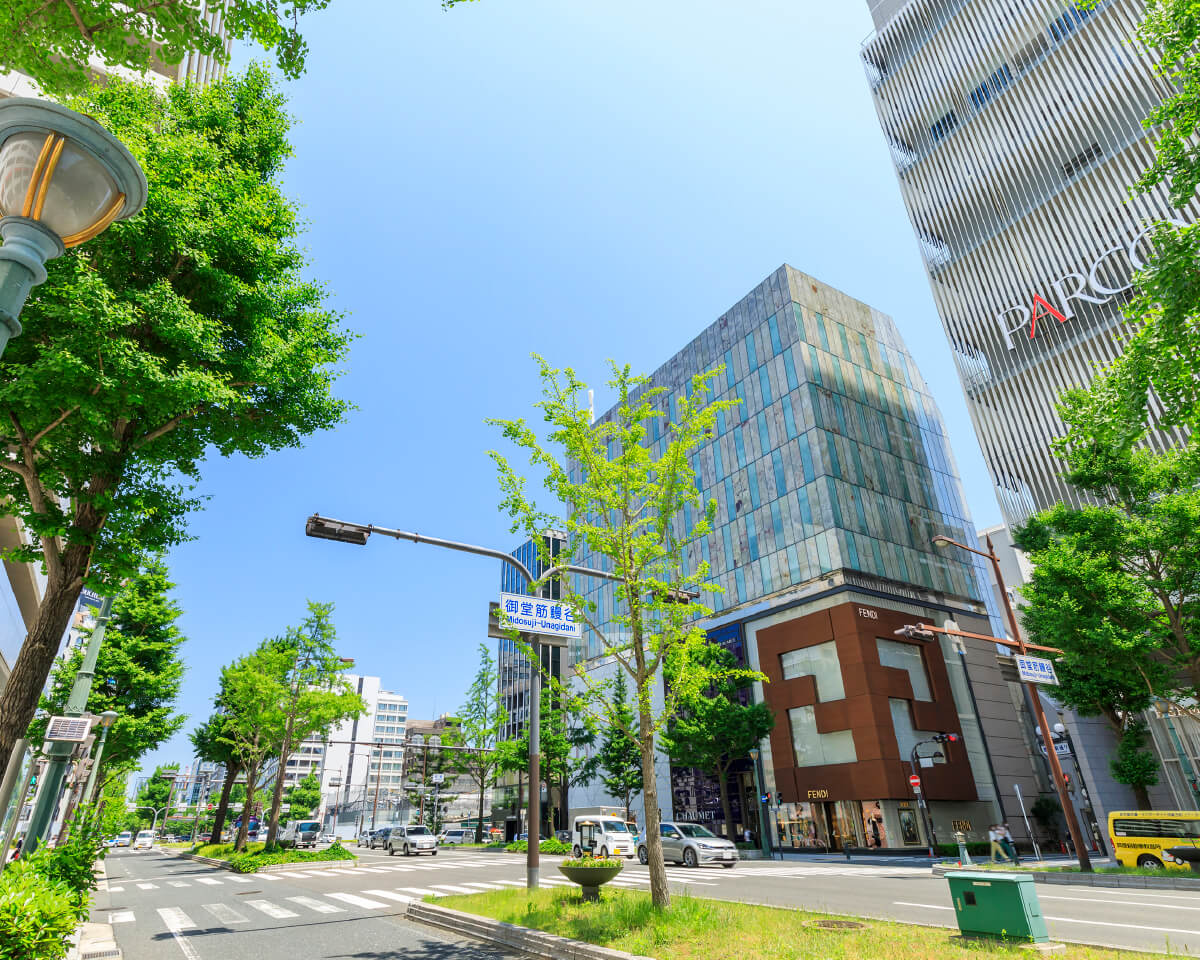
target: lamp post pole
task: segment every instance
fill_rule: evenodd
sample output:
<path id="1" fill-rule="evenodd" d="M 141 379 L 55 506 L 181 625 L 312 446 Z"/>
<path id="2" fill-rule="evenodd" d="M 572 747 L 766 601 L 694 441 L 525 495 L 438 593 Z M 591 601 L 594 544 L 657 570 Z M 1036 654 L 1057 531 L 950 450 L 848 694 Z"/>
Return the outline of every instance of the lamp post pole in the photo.
<path id="1" fill-rule="evenodd" d="M 761 754 L 759 748 L 753 748 L 748 752 L 752 762 L 753 775 L 756 791 L 760 840 L 760 847 L 766 859 L 771 859 L 769 829 L 769 810 L 763 798 L 763 789 L 759 766 Z M 732 833 L 732 823 L 726 828 Z"/>
<path id="2" fill-rule="evenodd" d="M 929 855 L 932 860 L 936 857 L 936 838 L 931 815 L 928 809 L 923 786 L 914 786 L 917 795 L 918 805 L 928 841 Z M 918 751 L 921 744 L 929 741 L 919 741 L 912 749 L 910 753 L 910 767 L 913 777 L 920 779 L 917 769 L 917 760 L 920 759 Z"/>
<path id="3" fill-rule="evenodd" d="M 1092 867 L 1087 847 L 1084 842 L 1054 745 L 1054 738 L 1043 707 L 1037 685 L 1029 680 L 1024 683 L 1031 699 L 1036 719 L 1046 750 L 1048 763 L 1082 872 L 1092 873 Z M 1012 635 L 1020 654 L 1025 655 L 1029 648 L 1022 636 L 1012 605 L 1009 600 L 999 561 L 990 537 L 984 539 L 988 548 L 986 552 L 952 540 L 948 537 L 938 536 L 933 541 L 935 546 L 951 545 L 986 558 L 990 561 Z"/>
<path id="4" fill-rule="evenodd" d="M 83 796 L 85 803 L 91 802 L 99 768 L 102 758 L 106 741 L 110 728 L 119 715 L 114 711 L 105 711 L 100 715 L 101 735 L 91 767 Z"/>

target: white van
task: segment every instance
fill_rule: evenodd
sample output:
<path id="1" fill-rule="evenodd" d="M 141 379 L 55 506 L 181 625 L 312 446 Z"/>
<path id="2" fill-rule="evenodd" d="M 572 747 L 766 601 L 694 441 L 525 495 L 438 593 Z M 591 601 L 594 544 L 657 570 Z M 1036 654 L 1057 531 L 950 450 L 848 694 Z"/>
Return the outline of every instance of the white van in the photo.
<path id="1" fill-rule="evenodd" d="M 294 820 L 289 822 L 279 834 L 277 842 L 282 848 L 299 848 L 307 846 L 315 848 L 319 839 L 321 826 L 319 822 L 308 820 Z"/>
<path id="2" fill-rule="evenodd" d="M 598 858 L 623 857 L 632 858 L 636 853 L 636 841 L 627 823 L 618 817 L 589 814 L 575 816 L 572 826 L 572 855 L 577 858 L 587 851 Z"/>

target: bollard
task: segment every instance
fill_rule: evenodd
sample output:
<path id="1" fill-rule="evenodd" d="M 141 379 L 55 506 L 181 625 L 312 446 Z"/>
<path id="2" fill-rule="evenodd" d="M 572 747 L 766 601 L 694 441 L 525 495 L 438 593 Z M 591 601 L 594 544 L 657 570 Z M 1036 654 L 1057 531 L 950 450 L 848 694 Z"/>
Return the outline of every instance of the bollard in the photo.
<path id="1" fill-rule="evenodd" d="M 965 867 L 973 864 L 966 846 L 966 836 L 964 832 L 960 831 L 955 831 L 954 836 L 959 848 L 960 863 Z"/>

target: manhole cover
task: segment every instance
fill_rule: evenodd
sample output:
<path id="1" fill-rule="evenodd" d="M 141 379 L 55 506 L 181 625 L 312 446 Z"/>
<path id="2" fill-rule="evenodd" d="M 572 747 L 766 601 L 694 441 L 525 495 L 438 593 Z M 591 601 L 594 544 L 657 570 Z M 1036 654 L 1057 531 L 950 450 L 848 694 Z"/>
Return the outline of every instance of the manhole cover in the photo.
<path id="1" fill-rule="evenodd" d="M 846 920 L 815 920 L 806 922 L 804 925 L 808 927 L 830 930 L 849 930 L 862 929 L 865 925 L 859 922 Z"/>

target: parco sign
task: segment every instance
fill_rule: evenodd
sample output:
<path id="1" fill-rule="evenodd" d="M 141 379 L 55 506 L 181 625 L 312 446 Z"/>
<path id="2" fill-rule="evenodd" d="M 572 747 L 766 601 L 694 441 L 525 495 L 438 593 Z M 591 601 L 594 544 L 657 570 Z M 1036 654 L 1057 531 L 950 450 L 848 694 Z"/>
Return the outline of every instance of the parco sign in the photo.
<path id="1" fill-rule="evenodd" d="M 1142 241 L 1155 229 L 1155 224 L 1141 230 L 1125 245 L 1113 246 L 1101 253 L 1091 264 L 1086 272 L 1070 272 L 1048 285 L 1052 295 L 1047 297 L 1035 292 L 1030 306 L 1014 305 L 995 315 L 1009 350 L 1015 349 L 1014 333 L 1027 329 L 1030 340 L 1036 336 L 1039 320 L 1046 321 L 1052 318 L 1063 324 L 1075 316 L 1073 301 L 1100 304 L 1106 304 L 1115 296 L 1132 288 L 1132 274 L 1146 265 L 1139 251 Z M 1110 286 L 1104 281 L 1117 282 L 1103 275 L 1106 268 L 1113 268 L 1124 273 L 1125 280 L 1117 286 Z M 1180 226 L 1189 226 L 1186 221 L 1171 217 L 1167 222 Z"/>

